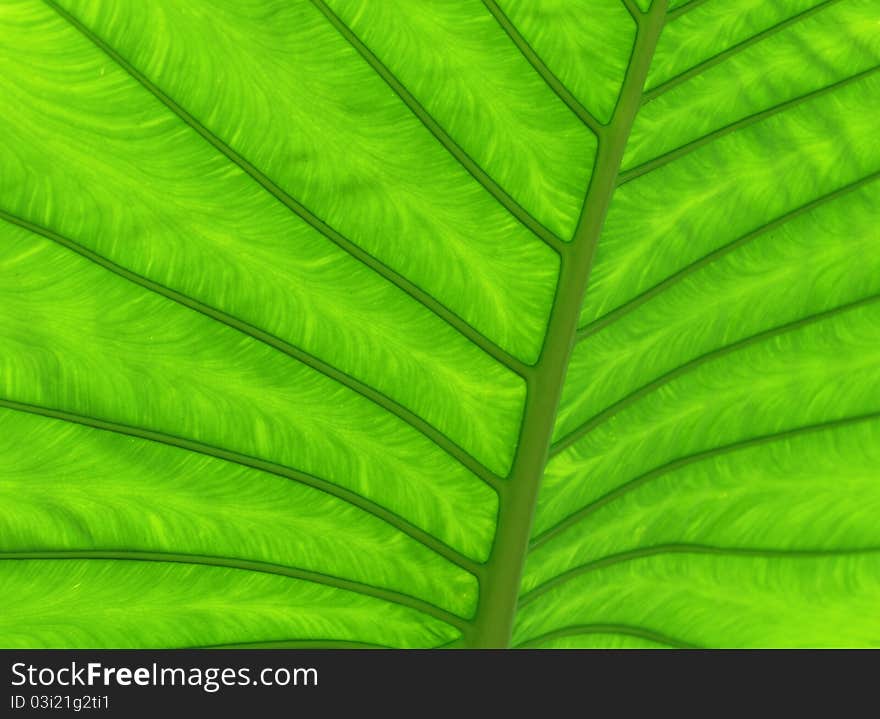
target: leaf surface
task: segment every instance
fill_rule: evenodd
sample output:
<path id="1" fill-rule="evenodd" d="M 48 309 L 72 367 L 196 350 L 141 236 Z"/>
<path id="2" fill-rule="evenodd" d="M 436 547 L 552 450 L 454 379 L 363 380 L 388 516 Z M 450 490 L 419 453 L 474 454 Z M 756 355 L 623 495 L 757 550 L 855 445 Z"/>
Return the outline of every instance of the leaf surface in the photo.
<path id="1" fill-rule="evenodd" d="M 880 141 L 876 131 L 880 81 L 880 14 L 874 0 L 505 1 L 424 3 L 267 0 L 127 3 L 116 0 L 8 0 L 0 11 L 0 474 L 0 645 L 11 646 L 868 646 L 878 643 L 880 586 Z"/>

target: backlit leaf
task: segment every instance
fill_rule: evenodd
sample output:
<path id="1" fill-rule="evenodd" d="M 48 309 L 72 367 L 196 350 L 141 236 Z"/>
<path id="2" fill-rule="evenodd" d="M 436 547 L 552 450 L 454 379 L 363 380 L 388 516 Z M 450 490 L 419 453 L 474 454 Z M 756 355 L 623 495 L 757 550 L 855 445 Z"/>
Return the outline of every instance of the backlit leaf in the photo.
<path id="1" fill-rule="evenodd" d="M 440 647 L 879 646 L 880 642 L 880 266 L 880 9 L 875 0 L 431 0 L 4 0 L 0 13 L 0 645 L 28 647 L 357 646 Z"/>

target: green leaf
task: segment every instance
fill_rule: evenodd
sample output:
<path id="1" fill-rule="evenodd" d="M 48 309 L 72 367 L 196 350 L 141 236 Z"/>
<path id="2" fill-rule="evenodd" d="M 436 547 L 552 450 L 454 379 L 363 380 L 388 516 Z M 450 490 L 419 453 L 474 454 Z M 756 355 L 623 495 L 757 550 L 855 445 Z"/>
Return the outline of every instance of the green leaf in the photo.
<path id="1" fill-rule="evenodd" d="M 0 641 L 4 647 L 391 646 L 661 647 L 666 646 L 880 646 L 880 171 L 880 11 L 875 0 L 502 0 L 433 2 L 346 0 L 6 0 L 0 7 Z"/>

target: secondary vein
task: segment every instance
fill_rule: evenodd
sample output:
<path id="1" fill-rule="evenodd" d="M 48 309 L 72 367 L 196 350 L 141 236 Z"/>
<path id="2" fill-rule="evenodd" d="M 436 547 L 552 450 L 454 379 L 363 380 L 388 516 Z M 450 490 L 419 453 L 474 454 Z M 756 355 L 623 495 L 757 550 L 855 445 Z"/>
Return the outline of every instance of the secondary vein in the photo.
<path id="1" fill-rule="evenodd" d="M 637 389 L 592 417 L 555 443 L 551 448 L 550 455 L 554 456 L 572 445 L 625 409 L 661 387 L 709 362 L 752 345 L 830 318 L 837 315 L 880 301 L 880 295 L 873 295 L 801 318 L 755 334 L 703 354 L 679 366 Z"/>
<path id="2" fill-rule="evenodd" d="M 840 1 L 841 0 L 827 0 L 813 7 L 803 11 L 760 32 L 703 61 L 670 79 L 646 91 L 643 96 L 642 104 L 646 104 L 678 85 L 714 66 L 726 60 L 753 45 L 815 14 Z"/>
<path id="3" fill-rule="evenodd" d="M 323 0 L 312 0 L 312 2 L 342 36 L 401 99 L 415 116 L 449 153 L 468 171 L 471 176 L 523 225 L 560 255 L 565 251 L 566 243 L 542 224 L 505 191 L 444 129 L 410 92 L 406 87 L 376 55 L 332 10 Z"/>
<path id="4" fill-rule="evenodd" d="M 131 271 L 74 241 L 53 231 L 0 209 L 0 219 L 16 225 L 61 245 L 107 270 L 141 287 L 208 317 L 281 352 L 345 386 L 403 421 L 428 439 L 497 491 L 503 481 L 463 448 L 427 421 L 392 398 L 313 355 L 253 325 Z"/>
<path id="5" fill-rule="evenodd" d="M 119 53 L 73 15 L 61 7 L 53 0 L 42 0 L 94 44 L 180 119 L 249 176 L 278 201 L 345 252 L 387 280 L 456 329 L 461 334 L 488 354 L 514 372 L 526 378 L 530 375 L 530 367 L 485 336 L 431 295 L 335 230 L 289 194 L 244 157 L 212 132 L 150 80 Z"/>
<path id="6" fill-rule="evenodd" d="M 577 338 L 579 342 L 611 325 L 655 297 L 661 294 L 699 270 L 717 261 L 731 252 L 800 216 L 849 194 L 880 178 L 880 172 L 874 172 L 856 181 L 817 198 L 786 213 L 766 224 L 744 235 L 691 263 L 659 283 L 611 311 L 593 320 L 579 329 Z"/>
<path id="7" fill-rule="evenodd" d="M 708 545 L 692 544 L 674 544 L 670 543 L 618 553 L 573 568 L 553 578 L 522 595 L 520 599 L 520 606 L 527 605 L 549 591 L 575 578 L 590 572 L 647 557 L 666 554 L 693 554 L 763 558 L 815 559 L 830 556 L 842 556 L 880 553 L 880 547 L 855 548 L 850 549 L 807 550 L 757 549 L 717 547 Z"/>
<path id="8" fill-rule="evenodd" d="M 691 0 L 671 11 L 667 15 L 667 24 L 672 22 L 702 5 L 706 3 L 709 0 Z"/>
<path id="9" fill-rule="evenodd" d="M 538 647 L 545 642 L 555 639 L 574 636 L 596 634 L 607 634 L 629 636 L 680 649 L 695 649 L 699 647 L 642 627 L 620 624 L 596 624 L 571 625 L 542 634 L 517 644 L 515 648 L 523 648 Z"/>
<path id="10" fill-rule="evenodd" d="M 332 639 L 299 639 L 271 640 L 210 645 L 200 645 L 180 647 L 173 647 L 177 649 L 387 649 L 395 649 L 392 647 L 383 645 Z"/>
<path id="11" fill-rule="evenodd" d="M 611 491 L 583 506 L 534 538 L 530 546 L 530 550 L 535 550 L 584 520 L 598 510 L 627 494 L 658 478 L 676 471 L 684 467 L 716 457 L 786 440 L 800 436 L 878 420 L 880 416 L 880 412 L 829 420 L 770 433 L 737 441 L 680 457 L 628 480 Z"/>
<path id="12" fill-rule="evenodd" d="M 621 0 L 623 5 L 630 15 L 631 17 L 638 25 L 641 21 L 643 14 L 640 8 L 636 5 L 635 0 Z"/>
<path id="13" fill-rule="evenodd" d="M 603 125 L 593 115 L 568 89 L 555 75 L 532 48 L 527 41 L 494 0 L 483 0 L 484 4 L 515 45 L 544 81 L 577 117 L 598 137 L 603 133 Z"/>
<path id="14" fill-rule="evenodd" d="M 864 79 L 880 70 L 880 66 L 875 66 L 852 76 L 844 78 L 828 85 L 756 113 L 749 115 L 705 135 L 690 141 L 681 146 L 634 167 L 620 174 L 618 186 L 622 185 L 675 161 L 688 154 L 727 135 L 784 112 L 800 105 Z"/>
<path id="15" fill-rule="evenodd" d="M 348 503 L 381 520 L 435 552 L 457 566 L 479 577 L 483 572 L 482 566 L 397 514 L 359 494 L 324 479 L 277 463 L 162 432 L 106 420 L 57 409 L 0 398 L 0 407 L 99 429 L 154 442 L 201 454 L 289 479 L 310 487 Z"/>
<path id="16" fill-rule="evenodd" d="M 428 602 L 400 592 L 313 571 L 265 562 L 225 557 L 181 553 L 119 550 L 52 550 L 42 551 L 0 552 L 0 560 L 100 560 L 133 561 L 209 566 L 268 574 L 306 581 L 376 598 L 391 603 L 410 608 L 433 617 L 462 630 L 469 626 L 467 622 L 457 615 Z"/>

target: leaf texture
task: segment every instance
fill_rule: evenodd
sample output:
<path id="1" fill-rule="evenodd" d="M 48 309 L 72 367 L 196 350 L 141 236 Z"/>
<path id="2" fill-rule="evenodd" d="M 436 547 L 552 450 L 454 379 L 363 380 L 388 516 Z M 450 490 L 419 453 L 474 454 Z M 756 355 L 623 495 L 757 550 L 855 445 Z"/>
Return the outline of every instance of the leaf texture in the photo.
<path id="1" fill-rule="evenodd" d="M 857 646 L 877 643 L 878 555 L 880 408 L 880 203 L 880 147 L 874 127 L 880 87 L 877 4 L 857 1 L 817 3 L 697 3 L 667 23 L 661 36 L 596 253 L 534 523 L 515 640 L 531 646 L 594 646 L 597 638 L 690 646 Z"/>
<path id="2" fill-rule="evenodd" d="M 880 469 L 880 142 L 876 131 L 880 81 L 880 13 L 874 0 L 667 0 L 235 1 L 8 0 L 0 10 L 0 526 L 0 646 L 24 647 L 371 646 L 667 647 L 672 646 L 876 646 L 880 640 Z"/>

